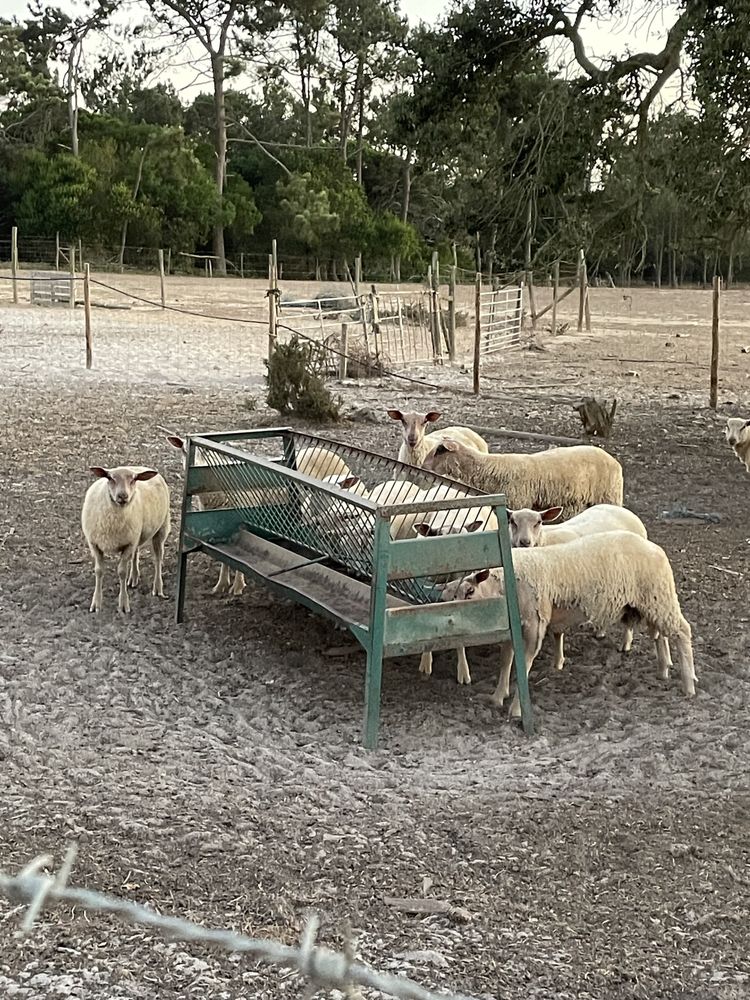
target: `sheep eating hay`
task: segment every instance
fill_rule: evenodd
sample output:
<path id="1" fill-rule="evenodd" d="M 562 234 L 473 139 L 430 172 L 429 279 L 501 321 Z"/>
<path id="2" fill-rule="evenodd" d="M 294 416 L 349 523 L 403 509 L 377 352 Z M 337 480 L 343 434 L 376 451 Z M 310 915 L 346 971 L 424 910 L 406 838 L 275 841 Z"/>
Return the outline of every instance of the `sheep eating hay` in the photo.
<path id="1" fill-rule="evenodd" d="M 750 472 L 750 421 L 743 418 L 728 418 L 726 423 L 725 432 L 726 439 L 732 448 L 738 459 L 744 464 L 746 471 Z"/>
<path id="2" fill-rule="evenodd" d="M 153 549 L 154 569 L 153 595 L 163 597 L 162 568 L 164 545 L 170 529 L 169 488 L 157 471 L 145 467 L 124 466 L 111 469 L 92 467 L 89 471 L 98 478 L 89 486 L 84 499 L 81 517 L 82 529 L 95 563 L 95 587 L 90 608 L 92 612 L 100 612 L 102 605 L 102 585 L 105 556 L 118 555 L 119 598 L 118 607 L 120 612 L 130 613 L 128 586 L 136 587 L 140 579 L 139 548 L 150 541 Z"/>
<path id="3" fill-rule="evenodd" d="M 512 550 L 523 633 L 527 674 L 531 669 L 548 628 L 563 630 L 589 620 L 600 628 L 642 620 L 651 632 L 675 643 L 679 659 L 684 693 L 691 698 L 695 692 L 695 677 L 690 626 L 682 614 L 668 557 L 659 546 L 630 532 L 618 531 L 593 535 L 556 546 Z M 483 570 L 446 586 L 442 600 L 479 599 L 504 594 L 503 571 Z M 508 695 L 513 652 L 511 643 L 505 643 L 502 650 L 500 679 L 492 699 L 499 705 Z M 669 660 L 664 658 L 664 645 L 656 642 L 660 676 L 668 677 Z M 511 716 L 521 715 L 517 692 L 511 707 Z"/>
<path id="4" fill-rule="evenodd" d="M 623 474 L 619 462 L 602 449 L 587 445 L 557 448 L 535 453 L 496 453 L 484 454 L 453 439 L 446 438 L 432 450 L 422 465 L 425 469 L 453 479 L 488 493 L 504 493 L 509 507 L 542 509 L 560 504 L 574 514 L 594 504 L 605 503 L 623 505 Z"/>

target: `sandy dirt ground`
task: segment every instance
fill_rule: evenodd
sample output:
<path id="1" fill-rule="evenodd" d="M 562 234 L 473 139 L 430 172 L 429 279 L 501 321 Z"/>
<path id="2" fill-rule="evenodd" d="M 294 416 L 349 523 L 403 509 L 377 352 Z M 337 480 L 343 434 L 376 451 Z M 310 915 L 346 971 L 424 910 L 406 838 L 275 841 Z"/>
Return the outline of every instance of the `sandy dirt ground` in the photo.
<path id="1" fill-rule="evenodd" d="M 565 334 L 486 366 L 481 397 L 468 396 L 469 378 L 460 365 L 414 372 L 437 387 L 385 380 L 334 385 L 348 407 L 369 407 L 381 420 L 313 430 L 395 456 L 399 431 L 383 414 L 386 407 L 441 409 L 447 422 L 522 428 L 581 436 L 574 404 L 585 394 L 619 399 L 610 450 L 624 466 L 627 502 L 671 557 L 684 613 L 693 626 L 699 691 L 692 703 L 683 698 L 678 679 L 659 681 L 648 641 L 640 635 L 630 656 L 585 628 L 568 636 L 566 671 L 554 673 L 546 646 L 530 680 L 538 734 L 529 740 L 487 701 L 495 681 L 496 651 L 470 651 L 474 684 L 457 688 L 452 653 L 436 654 L 432 679 L 419 677 L 416 657 L 386 661 L 380 750 L 368 754 L 359 747 L 365 657 L 330 654 L 347 640 L 328 623 L 253 587 L 237 598 L 214 597 L 215 566 L 196 559 L 189 586 L 186 623 L 173 625 L 176 528 L 168 543 L 165 602 L 138 591 L 128 619 L 116 615 L 114 573 L 110 566 L 102 615 L 88 614 L 94 575 L 78 524 L 89 465 L 134 462 L 158 466 L 172 486 L 176 519 L 182 477 L 178 453 L 164 442 L 159 425 L 187 432 L 288 423 L 263 406 L 264 283 L 171 279 L 169 302 L 196 312 L 259 320 L 257 327 L 138 307 L 94 310 L 94 369 L 84 370 L 82 310 L 13 308 L 7 282 L 0 282 L 0 356 L 3 492 L 0 519 L 0 870 L 14 871 L 43 851 L 60 860 L 69 841 L 80 846 L 73 881 L 199 921 L 292 943 L 312 910 L 321 915 L 321 942 L 339 948 L 350 926 L 363 961 L 486 1000 L 520 995 L 541 1000 L 737 1000 L 750 996 L 750 805 L 748 708 L 750 691 L 750 478 L 721 438 L 725 416 L 750 413 L 750 291 L 725 294 L 719 411 L 707 410 L 710 292 L 593 289 L 591 335 Z M 295 975 L 71 909 L 44 914 L 29 938 L 15 938 L 20 912 L 0 901 L 0 995 L 17 998 L 302 998 L 305 988 Z M 472 921 L 412 916 L 386 905 L 386 897 L 424 895 L 467 909 Z M 158 297 L 158 279 L 101 278 L 146 298 Z M 716 523 L 664 519 L 674 507 L 719 515 Z M 495 450 L 528 450 L 522 442 L 497 438 Z M 560 319 L 571 322 L 575 305 L 567 300 Z M 129 300 L 103 288 L 111 305 Z"/>

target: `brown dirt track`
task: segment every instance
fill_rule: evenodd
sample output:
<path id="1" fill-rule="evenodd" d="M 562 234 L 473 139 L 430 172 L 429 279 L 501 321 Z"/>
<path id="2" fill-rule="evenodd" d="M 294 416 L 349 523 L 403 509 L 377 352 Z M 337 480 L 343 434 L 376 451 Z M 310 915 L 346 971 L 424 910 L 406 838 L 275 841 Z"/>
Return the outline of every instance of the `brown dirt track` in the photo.
<path id="1" fill-rule="evenodd" d="M 321 941 L 338 948 L 350 922 L 363 961 L 477 997 L 733 1000 L 750 996 L 750 782 L 748 778 L 750 479 L 720 437 L 725 415 L 750 412 L 748 291 L 728 293 L 719 416 L 706 409 L 709 292 L 623 292 L 593 290 L 594 336 L 566 335 L 493 368 L 478 402 L 447 387 L 468 382 L 461 373 L 423 373 L 446 383 L 446 389 L 370 384 L 345 386 L 344 400 L 381 411 L 392 403 L 442 409 L 450 421 L 579 434 L 571 403 L 583 394 L 618 395 L 619 412 L 610 449 L 625 467 L 626 499 L 671 557 L 685 615 L 693 626 L 700 693 L 692 704 L 683 698 L 677 677 L 660 682 L 647 641 L 639 636 L 630 657 L 616 652 L 616 635 L 597 642 L 586 629 L 568 638 L 566 671 L 554 675 L 546 648 L 530 680 L 539 734 L 529 741 L 486 701 L 495 679 L 493 650 L 471 652 L 473 686 L 457 688 L 452 654 L 437 654 L 433 679 L 422 682 L 413 657 L 386 662 L 380 750 L 369 755 L 359 747 L 364 657 L 325 655 L 347 639 L 323 621 L 251 587 L 241 598 L 214 598 L 215 567 L 195 561 L 184 627 L 172 624 L 173 601 L 157 602 L 142 587 L 127 621 L 116 616 L 113 574 L 106 577 L 104 613 L 88 615 L 93 576 L 78 524 L 88 465 L 136 461 L 159 466 L 179 499 L 180 462 L 154 426 L 209 430 L 275 422 L 269 411 L 244 409 L 247 395 L 262 397 L 264 332 L 144 311 L 97 314 L 99 363 L 91 374 L 80 371 L 80 313 L 0 309 L 4 488 L 0 519 L 0 870 L 13 871 L 46 850 L 60 860 L 69 840 L 80 846 L 73 882 L 121 895 L 194 920 L 293 942 L 310 909 L 322 915 Z M 12 937 L 19 915 L 0 901 L 0 995 L 21 998 L 209 998 L 302 997 L 302 984 L 272 968 L 183 945 L 94 914 L 46 913 L 25 942 Z M 469 909 L 471 923 L 410 916 L 387 907 L 384 896 L 421 896 L 427 878 L 429 895 Z M 394 455 L 397 433 L 389 421 L 321 431 Z M 674 505 L 721 514 L 719 524 L 678 524 L 658 516 Z M 167 587 L 174 585 L 176 526 L 168 544 Z M 522 450 L 520 443 L 497 440 L 494 448 Z"/>

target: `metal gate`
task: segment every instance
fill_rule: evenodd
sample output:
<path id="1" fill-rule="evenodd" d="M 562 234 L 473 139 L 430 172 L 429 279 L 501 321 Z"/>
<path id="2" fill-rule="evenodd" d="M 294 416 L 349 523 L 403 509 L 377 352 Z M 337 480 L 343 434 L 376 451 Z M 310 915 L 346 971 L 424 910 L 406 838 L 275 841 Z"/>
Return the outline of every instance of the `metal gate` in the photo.
<path id="1" fill-rule="evenodd" d="M 523 309 L 523 281 L 519 285 L 479 291 L 477 304 L 480 330 L 480 354 L 484 356 L 521 347 L 521 333 Z"/>

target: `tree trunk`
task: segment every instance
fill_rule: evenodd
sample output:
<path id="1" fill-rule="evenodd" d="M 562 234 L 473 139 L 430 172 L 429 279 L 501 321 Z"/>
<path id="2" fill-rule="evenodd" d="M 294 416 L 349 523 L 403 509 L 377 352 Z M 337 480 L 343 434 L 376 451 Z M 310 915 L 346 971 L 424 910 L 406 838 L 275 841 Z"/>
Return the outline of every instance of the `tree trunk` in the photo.
<path id="1" fill-rule="evenodd" d="M 410 198 L 412 175 L 412 158 L 413 154 L 410 150 L 405 161 L 404 160 L 402 179 L 403 188 L 401 212 L 401 222 L 407 223 L 410 204 Z"/>
<path id="2" fill-rule="evenodd" d="M 223 203 L 226 176 L 227 144 L 223 65 L 223 53 L 216 53 L 211 56 L 212 68 L 215 126 L 215 182 L 220 199 Z M 216 258 L 215 265 L 218 274 L 226 276 L 226 263 L 223 221 L 215 224 L 213 231 L 213 254 Z"/>
<path id="3" fill-rule="evenodd" d="M 71 151 L 73 156 L 78 157 L 79 153 L 78 120 L 77 77 L 75 66 L 79 43 L 78 39 L 71 42 L 71 48 L 68 60 L 67 100 L 69 125 L 71 134 Z"/>
<path id="4" fill-rule="evenodd" d="M 133 201 L 135 202 L 139 192 L 145 158 L 148 144 L 146 142 L 141 150 L 141 154 L 137 170 L 136 178 L 133 190 Z M 126 217 L 123 223 L 119 261 L 120 273 L 123 273 L 124 261 L 124 254 L 126 246 L 127 233 L 128 229 L 128 221 Z"/>
<path id="5" fill-rule="evenodd" d="M 702 283 L 702 288 L 706 289 L 708 280 L 708 261 L 709 255 L 704 249 L 703 254 L 703 260 Z"/>
<path id="6" fill-rule="evenodd" d="M 657 289 L 661 289 L 662 285 L 662 277 L 664 250 L 664 231 L 662 228 L 659 233 L 656 252 L 656 270 L 655 281 Z"/>
<path id="7" fill-rule="evenodd" d="M 726 287 L 731 288 L 734 280 L 734 263 L 736 240 L 736 232 L 734 232 L 730 241 L 728 256 L 728 263 L 726 283 Z"/>
<path id="8" fill-rule="evenodd" d="M 358 122 L 357 145 L 357 183 L 362 187 L 363 179 L 363 140 L 364 118 L 364 80 L 362 76 L 362 80 L 359 86 L 358 103 Z"/>

